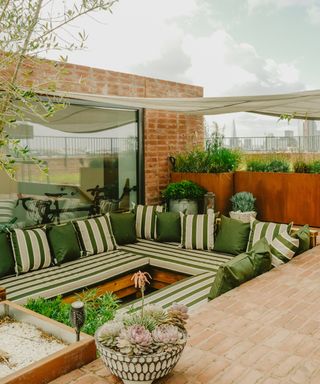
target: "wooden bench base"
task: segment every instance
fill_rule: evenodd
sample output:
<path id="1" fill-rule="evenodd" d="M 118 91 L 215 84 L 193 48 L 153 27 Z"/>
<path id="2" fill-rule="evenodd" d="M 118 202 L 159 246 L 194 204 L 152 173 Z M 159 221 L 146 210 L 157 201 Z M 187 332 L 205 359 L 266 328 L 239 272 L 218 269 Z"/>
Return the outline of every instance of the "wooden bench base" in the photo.
<path id="1" fill-rule="evenodd" d="M 0 287 L 0 301 L 6 300 L 6 292 L 5 288 Z"/>
<path id="2" fill-rule="evenodd" d="M 135 271 L 131 272 L 131 273 L 116 277 L 117 278 L 104 282 L 104 283 L 94 287 L 86 287 L 92 289 L 96 288 L 98 296 L 102 295 L 108 292 L 113 292 L 120 300 L 129 296 L 135 295 L 139 296 L 140 290 L 134 287 L 134 283 L 132 280 L 132 276 Z M 150 274 L 152 278 L 149 287 L 153 290 L 157 290 L 165 287 L 188 277 L 189 275 L 172 271 L 151 266 L 142 269 Z M 74 294 L 63 297 L 63 302 L 70 303 L 80 298 L 83 291 L 78 294 Z"/>

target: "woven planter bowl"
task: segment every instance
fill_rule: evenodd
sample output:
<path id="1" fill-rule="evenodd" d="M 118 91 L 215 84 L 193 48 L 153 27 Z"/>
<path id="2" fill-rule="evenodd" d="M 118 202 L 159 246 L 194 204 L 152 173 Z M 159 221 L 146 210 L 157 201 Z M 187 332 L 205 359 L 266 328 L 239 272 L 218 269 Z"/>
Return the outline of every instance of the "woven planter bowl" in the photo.
<path id="1" fill-rule="evenodd" d="M 98 340 L 99 329 L 98 329 L 95 336 L 96 345 L 101 357 L 107 368 L 116 376 L 122 379 L 125 384 L 150 384 L 155 380 L 167 375 L 175 366 L 181 356 L 187 340 L 187 333 L 184 334 L 184 343 L 178 346 L 178 348 L 174 351 L 138 356 L 132 356 L 124 355 L 109 348 L 102 345 Z"/>
<path id="2" fill-rule="evenodd" d="M 249 223 L 251 219 L 256 217 L 257 213 L 256 211 L 250 211 L 246 212 L 236 211 L 231 211 L 230 213 L 229 211 L 230 218 L 239 220 L 245 223 Z"/>

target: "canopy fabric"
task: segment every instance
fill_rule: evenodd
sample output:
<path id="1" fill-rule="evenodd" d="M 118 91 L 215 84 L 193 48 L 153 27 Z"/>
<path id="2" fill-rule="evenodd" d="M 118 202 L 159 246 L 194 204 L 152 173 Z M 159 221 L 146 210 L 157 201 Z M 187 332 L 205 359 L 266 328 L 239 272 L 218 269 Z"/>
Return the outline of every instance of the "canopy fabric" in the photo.
<path id="1" fill-rule="evenodd" d="M 312 120 L 320 120 L 320 90 L 315 90 L 285 94 L 279 94 L 256 96 L 215 97 L 183 98 L 148 98 L 126 97 L 76 93 L 56 93 L 55 95 L 71 99 L 89 101 L 102 104 L 128 108 L 142 108 L 156 110 L 162 110 L 200 115 L 211 115 L 232 113 L 239 112 L 247 112 L 275 116 L 280 116 L 285 114 L 292 115 L 296 118 Z"/>
<path id="2" fill-rule="evenodd" d="M 28 118 L 34 123 L 45 125 L 47 127 L 57 130 L 70 133 L 93 133 L 119 127 L 136 122 L 136 114 L 135 110 L 113 109 L 107 108 L 89 107 L 84 105 L 70 104 L 65 109 L 58 111 L 51 117 L 44 120 L 42 118 L 35 115 L 25 116 Z"/>

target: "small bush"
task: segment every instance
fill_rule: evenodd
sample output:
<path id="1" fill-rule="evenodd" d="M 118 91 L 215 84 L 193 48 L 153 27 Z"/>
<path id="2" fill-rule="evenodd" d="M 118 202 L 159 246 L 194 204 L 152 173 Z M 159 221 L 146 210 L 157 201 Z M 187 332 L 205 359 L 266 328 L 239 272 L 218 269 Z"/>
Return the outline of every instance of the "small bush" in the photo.
<path id="1" fill-rule="evenodd" d="M 256 198 L 254 198 L 253 194 L 249 192 L 243 191 L 244 192 L 239 192 L 232 196 L 230 200 L 232 203 L 232 209 L 233 211 L 237 211 L 246 212 L 255 211 L 255 204 Z"/>
<path id="2" fill-rule="evenodd" d="M 86 315 L 86 320 L 82 331 L 90 335 L 94 335 L 96 329 L 102 325 L 107 321 L 113 319 L 119 306 L 119 300 L 111 292 L 97 297 L 97 289 L 91 289 L 93 290 L 85 291 L 83 294 L 79 295 L 79 300 L 83 301 L 85 305 Z M 59 296 L 54 299 L 46 299 L 41 297 L 36 299 L 29 299 L 26 304 L 26 308 L 67 325 L 71 326 L 69 318 L 70 304 L 64 303 L 61 296 Z"/>
<path id="3" fill-rule="evenodd" d="M 163 198 L 167 201 L 171 199 L 176 200 L 184 199 L 197 200 L 202 198 L 206 192 L 206 190 L 197 184 L 191 181 L 185 180 L 179 181 L 181 182 L 170 183 L 162 193 Z"/>
<path id="4" fill-rule="evenodd" d="M 316 174 L 320 173 L 320 161 L 318 160 L 316 160 L 309 164 L 310 169 L 310 173 L 316 173 Z"/>
<path id="5" fill-rule="evenodd" d="M 310 173 L 311 169 L 310 164 L 307 164 L 306 162 L 299 160 L 300 161 L 296 161 L 293 165 L 293 168 L 295 173 Z"/>
<path id="6" fill-rule="evenodd" d="M 290 172 L 290 165 L 286 160 L 278 159 L 268 161 L 264 160 L 252 160 L 247 162 L 247 167 L 245 168 L 249 171 L 262 172 Z"/>

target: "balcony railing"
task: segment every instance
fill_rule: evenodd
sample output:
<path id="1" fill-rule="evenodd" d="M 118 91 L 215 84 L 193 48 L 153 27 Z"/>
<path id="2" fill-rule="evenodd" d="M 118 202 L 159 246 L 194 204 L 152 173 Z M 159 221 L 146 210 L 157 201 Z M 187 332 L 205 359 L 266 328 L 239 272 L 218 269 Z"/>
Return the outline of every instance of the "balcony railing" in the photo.
<path id="1" fill-rule="evenodd" d="M 229 148 L 238 148 L 246 152 L 320 152 L 320 136 L 292 136 L 290 137 L 278 136 L 266 137 L 223 137 L 223 146 Z"/>

